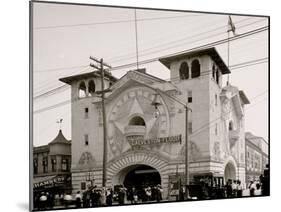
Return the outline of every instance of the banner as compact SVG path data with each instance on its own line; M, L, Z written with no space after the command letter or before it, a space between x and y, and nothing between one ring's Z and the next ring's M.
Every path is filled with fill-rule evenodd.
M158 144L169 143L181 143L181 135L172 136L168 137L157 138L151 139L143 139L143 136L137 136L139 135L134 136L134 135L132 136L127 136L127 140L130 144L132 146L150 145Z

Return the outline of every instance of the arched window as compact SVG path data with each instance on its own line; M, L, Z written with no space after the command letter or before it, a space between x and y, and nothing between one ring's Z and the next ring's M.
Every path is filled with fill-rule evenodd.
M86 96L86 87L85 82L81 82L79 86L79 92L78 90L79 94L78 92L79 98L87 97Z
M181 80L188 79L189 77L189 68L187 63L186 62L182 62L184 63L181 63L180 68L180 72L179 70L180 74L180 78Z
M219 71L217 67L216 72L216 81L218 85L219 83Z
M235 130L234 129L233 122L231 120L229 123L229 131Z
M88 84L88 91L91 96L93 96L93 95L95 91L95 84L93 80L90 80Z
M196 58L194 61L193 59L191 66L192 78L195 78L200 76L200 64L198 60Z
M145 126L145 122L144 119L138 116L133 117L129 122L129 126L130 125Z

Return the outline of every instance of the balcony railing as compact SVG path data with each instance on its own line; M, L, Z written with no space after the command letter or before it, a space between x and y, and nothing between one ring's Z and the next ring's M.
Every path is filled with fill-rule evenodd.
M135 142L142 142L144 140L144 136L146 132L146 128L145 126L137 125L130 125L125 127L125 135L128 142L133 148L137 148L137 145L136 147Z
M144 136L146 131L146 127L141 125L128 125L130 126L126 126L125 129L125 135L128 136L133 136L131 135L140 136Z

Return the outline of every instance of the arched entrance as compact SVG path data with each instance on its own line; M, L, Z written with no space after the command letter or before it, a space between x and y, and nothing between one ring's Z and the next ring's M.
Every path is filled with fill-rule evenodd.
M139 200L145 201L150 200L155 200L158 198L156 197L157 191L156 186L161 185L161 177L159 172L154 168L148 165L139 164L135 164L125 168L120 171L117 175L113 177L113 181L115 181L116 185L114 188L118 189L119 185L123 185L127 190L127 195L128 200L132 200L132 198L131 194L133 188L135 189L136 193L138 196ZM146 191L147 191L150 190L151 194L150 198L146 195Z
M115 158L109 163L107 167L108 175L107 186L113 186L123 184L129 184L130 180L130 173L137 172L137 175L142 175L142 173L146 172L146 176L154 176L152 183L156 183L161 185L163 190L163 199L167 198L168 194L168 175L166 174L168 166L167 160L156 153L149 152L145 150L137 150L139 151L128 152L117 158ZM128 178L125 180L126 176ZM138 170L142 169L143 171Z
M161 177L159 172L154 168L148 165L138 164L135 165L132 165L125 168L120 171L115 176L114 175L112 180L114 185L123 185L127 188L135 187L136 188L141 189L148 186L155 186L159 184L161 185Z
M149 186L151 187L161 184L161 178L159 173L156 169L146 165L137 165L130 167L126 174L125 175L123 183L125 187L130 188L130 187L134 187L139 190L145 187Z
M229 161L225 167L224 175L225 181L226 182L231 179L232 180L236 180L236 173L235 166L230 162Z

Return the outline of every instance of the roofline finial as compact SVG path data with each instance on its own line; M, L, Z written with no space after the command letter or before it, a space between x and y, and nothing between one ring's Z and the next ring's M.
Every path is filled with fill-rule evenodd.
M63 119L61 118L55 123L59 124L59 131L61 131Z

